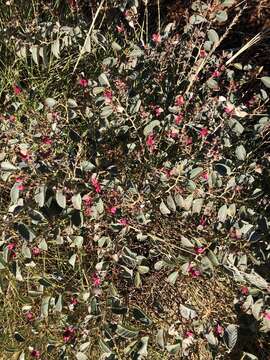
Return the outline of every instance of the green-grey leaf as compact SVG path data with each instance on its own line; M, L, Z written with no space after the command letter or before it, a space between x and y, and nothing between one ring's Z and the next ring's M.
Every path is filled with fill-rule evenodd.
M177 271L175 271L169 275L166 280L166 281L172 285L174 285L179 275L179 272Z
M102 73L99 77L98 79L101 86L108 86L109 88L110 84L107 77L105 73Z
M56 200L58 204L61 208L65 208L66 206L66 196L64 195L62 190L60 189L59 188L56 192Z
M134 307L132 310L134 318L139 321L143 324L147 326L151 325L152 323L151 319L149 318L143 310L138 307Z
M76 259L77 255L75 254L73 254L68 261L70 265L74 268L75 266Z
M206 21L207 20L203 17L199 15L196 14L192 15L189 19L189 23L193 25L197 25L201 23Z
M72 196L72 203L74 208L78 210L81 210L82 204L82 199L80 194L79 193Z
M215 30L211 29L207 32L207 33L209 40L214 43L218 43L219 41L219 36Z
M116 333L120 336L124 338L132 339L133 338L137 337L139 333L139 331L135 329L129 327L129 328L123 326L119 324L120 325L117 325Z
M168 208L174 212L176 211L176 206L172 196L170 195L168 195L166 200L168 207Z
M266 77L262 77L261 80L266 87L269 88L270 88L270 77L264 76Z
M236 155L239 160L244 161L246 157L246 151L243 145L239 145L238 147L237 145L236 151Z
M39 249L46 251L48 250L48 247L45 239L42 239L38 246Z
M226 204L223 204L225 205L221 206L218 212L218 218L220 222L225 222L225 221L227 217L227 215L228 209Z
M12 163L8 161L3 161L5 162L1 162L1 169L5 171L14 171L18 169L18 167L14 166Z
M200 214L203 204L204 200L203 198L198 198L200 199L195 199L193 202L192 207L192 211L193 215L195 213Z
M44 298L43 296L41 307L41 316L46 318L48 317L48 313L49 307L50 296L45 296Z
M144 136L146 136L146 137L150 134L152 133L154 128L160 125L160 121L158 120L154 120L152 121L147 125L145 127L143 131Z
M238 336L238 330L236 325L232 324L231 324L227 326L224 333L224 339L226 343L229 348L229 349L233 349L236 344Z
M54 107L57 103L57 101L55 99L51 98L46 98L45 103L46 106L50 108Z
M226 11L221 11L217 12L216 16L216 20L219 22L223 22L227 21L228 17L228 15Z
M62 295L61 293L58 297L57 302L56 302L54 310L57 312L61 312L62 310Z
M165 204L163 200L162 201L160 204L160 208L159 206L161 212L163 215L167 215L171 213L171 212Z

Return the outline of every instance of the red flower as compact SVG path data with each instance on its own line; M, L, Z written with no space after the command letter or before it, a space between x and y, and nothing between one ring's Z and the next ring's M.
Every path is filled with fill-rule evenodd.
M222 336L224 332L224 328L219 324L218 323L215 329L215 333L220 336Z
M202 137L206 137L207 136L209 131L208 130L207 128L202 128L200 131L200 136Z
M157 44L161 43L161 37L159 33L156 33L152 35L152 41Z
M206 249L203 247L195 247L195 249L194 249L196 254L200 254L204 253Z
M96 177L93 177L91 181L91 182L95 189L96 193L100 193L101 191L101 186L99 182Z
M124 32L124 27L122 23L120 26L118 24L116 27L117 32L120 33Z
M185 336L188 337L193 337L193 332L191 331L186 331Z
M111 103L112 101L113 95L112 90L108 89L106 89L103 93L104 99L105 97L105 102L107 103Z
M216 70L212 73L212 77L215 78L217 78L221 76L221 72L217 70Z
M175 116L175 121L176 125L179 125L183 119L183 114L181 113Z
M30 311L28 311L25 315L27 320L30 321L32 321L34 318L34 316L32 312Z
M92 198L88 195L84 195L82 199L86 206L91 206L93 201L92 202Z
M99 276L95 273L93 276L92 281L93 286L96 287L100 286L101 284L101 280Z
M155 139L153 134L149 134L146 140L146 144L150 152L153 152L154 151L156 147L155 143Z
M41 355L40 351L36 350L32 350L30 354L31 354L31 356L37 359L39 359Z
M42 140L42 143L47 145L51 145L52 143L52 141L50 137L48 136L44 136Z
M200 57L205 58L207 56L207 52L203 49L201 49L200 52Z
M163 112L165 111L160 107L156 107L154 111L155 111L155 114L157 117L161 115L162 111Z
M84 88L86 88L88 85L88 80L84 78L81 78L79 81L79 85Z
M32 248L32 253L35 257L36 256L40 255L41 251L40 248L39 248L36 246Z
M16 247L16 243L10 243L7 245L7 249L10 251L13 251Z
M184 105L185 101L183 96L181 95L180 95L176 97L175 101L175 105L178 106Z
M124 218L122 218L119 220L119 224L124 225L122 226L127 226L128 224L128 220Z
M65 329L63 334L64 340L65 343L69 342L75 335L75 329L71 327L69 327Z
M117 208L115 207L111 207L109 210L109 212L113 215L115 215L117 211Z
M13 91L15 95L19 95L22 91L22 90L18 85L14 84L13 87Z
M248 287L242 287L241 289L241 293L246 296L249 294L249 290Z
M188 273L194 278L195 278L201 275L201 272L197 269L196 269L191 265L189 265L188 269Z

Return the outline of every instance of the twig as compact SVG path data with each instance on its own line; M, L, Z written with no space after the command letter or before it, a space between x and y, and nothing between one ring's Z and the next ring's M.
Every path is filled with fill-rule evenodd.
M100 4L93 19L86 37L83 45L81 49L76 63L73 70L72 74L74 74L81 59L82 55L83 55L85 46L89 38L93 28L96 20L101 9L105 0L101 0Z

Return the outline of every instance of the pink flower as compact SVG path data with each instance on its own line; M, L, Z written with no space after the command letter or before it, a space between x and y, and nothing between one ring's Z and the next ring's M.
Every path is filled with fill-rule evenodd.
M101 191L101 186L97 178L95 177L93 177L91 181L91 182L95 189L96 193L100 193Z
M202 178L206 180L208 180L209 176L207 172L205 172L202 174Z
M84 211L85 215L87 216L91 216L92 214L92 208L91 207L87 207Z
M162 113L165 111L160 107L156 107L154 111L155 111L155 114L158 118L161 114Z
M249 294L249 290L248 287L242 287L241 289L241 293L246 296Z
M175 101L175 105L178 106L184 105L185 101L183 96L181 95L180 95L176 97Z
M65 329L63 334L64 340L65 343L69 342L75 335L75 329L70 326L71 327L69 327Z
M192 137L187 137L185 141L186 146L187 145L191 145L193 142Z
M18 85L14 84L13 87L13 91L15 95L19 95L22 91L22 90Z
M183 119L183 114L181 113L175 116L175 121L176 125L179 125Z
M118 24L116 27L117 32L120 33L124 32L124 27L122 23L120 26Z
M52 141L50 137L48 136L44 136L42 139L42 143L47 145L51 145L52 143Z
M86 88L88 85L88 80L84 78L81 78L79 81L79 85L84 88Z
M146 144L150 152L153 152L154 151L156 147L155 143L155 139L153 134L149 134L146 140Z
M206 219L202 216L200 219L199 224L202 226L206 225Z
M200 133L201 138L202 137L206 137L207 136L209 131L208 130L207 128L202 128L199 133Z
M215 333L220 336L222 336L224 332L224 328L219 324L218 323L215 329Z
M270 320L270 311L266 311L263 313L263 317L268 320Z
M39 359L41 355L40 351L36 350L32 350L30 354L31 356L37 359Z
M17 187L17 188L19 191L23 191L25 188L26 187L22 184L19 184Z
M196 254L200 254L204 253L206 249L203 247L195 247L195 249L194 249Z
M28 321L32 321L34 318L34 316L32 312L30 311L28 311L25 315L25 316Z
M93 276L92 281L93 286L96 287L100 286L101 284L101 280L99 276L95 273Z
M124 218L122 218L119 220L119 224L124 225L122 226L127 226L128 224L128 220Z
M112 92L110 89L106 89L103 93L103 95L105 99L105 101L107 104L112 102L113 93Z
M14 250L16 247L16 243L10 243L7 245L7 249L10 251Z
M187 332L186 330L185 336L189 338L192 337L193 337L193 332L188 330Z
M227 113L229 115L233 115L234 113L234 107L232 106L226 106L224 109L225 113Z
M115 215L117 211L117 208L115 207L111 207L109 210L109 212L113 215Z
M36 246L32 248L32 253L35 257L36 256L40 255L41 251L40 248L39 248Z
M196 269L191 265L189 265L188 269L188 273L194 278L198 277L202 274L201 273L198 269Z
M23 161L27 161L31 159L31 155L29 154L27 150L21 150L19 154L21 158Z
M174 139L178 138L179 133L178 132L176 129L172 129L172 130L168 132L168 137Z
M78 300L76 298L72 297L70 301L70 304L74 305L74 306L78 304Z
M14 122L16 119L17 118L13 115L10 115L9 117L9 121Z
M161 37L159 33L156 33L152 35L152 41L156 44L162 43L161 42Z
M84 195L82 199L85 205L87 206L91 206L93 201L92 202L92 198L88 195Z
M23 178L19 177L16 177L15 181L18 183L22 183L23 182Z
M203 49L201 49L200 52L200 56L201 58L205 58L207 56L207 52Z
M217 70L216 70L212 73L212 77L215 78L217 78L221 76L221 72Z

